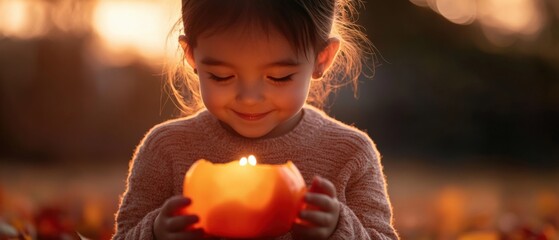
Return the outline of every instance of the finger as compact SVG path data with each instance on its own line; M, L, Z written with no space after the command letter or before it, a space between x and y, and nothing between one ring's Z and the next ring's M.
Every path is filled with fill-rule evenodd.
M323 178L319 176L315 176L312 183L311 188L310 186L309 192L322 193L327 195L331 197L336 197L336 189L332 182L327 179Z
M313 227L311 226L299 224L294 224L291 229L293 233L293 235L297 236L296 239L308 239L309 237L307 236L309 231L313 229Z
M302 225L296 224L294 224L292 228L293 235L298 239L322 239L326 238L325 235L326 231L325 228L317 227L310 227Z
M194 229L196 230L192 230L184 232L171 233L167 235L168 238L166 239L175 240L194 239L203 239L204 235L204 231L201 229Z
M168 218L166 221L166 230L171 232L175 232L183 230L199 221L199 220L198 216L194 215L182 215L184 216L179 216Z
M165 216L174 216L178 210L187 206L191 203L190 199L184 197L179 195L180 196L174 196L170 198L165 202L161 211L161 213Z
M333 219L332 215L328 213L320 211L312 211L304 210L299 213L299 218L313 225L321 227L327 227L332 225Z
M312 193L307 193L304 198L306 203L312 206L318 207L320 209L324 211L331 212L335 212L338 208L338 204L339 204L337 200L328 196L324 194ZM312 209L314 208L309 208Z

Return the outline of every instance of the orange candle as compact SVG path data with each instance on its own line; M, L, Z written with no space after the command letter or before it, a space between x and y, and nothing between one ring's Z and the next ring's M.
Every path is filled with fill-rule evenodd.
M192 199L192 204L186 209L186 213L198 215L201 220L193 227L202 227L207 234L224 237L239 238L271 237L281 235L289 231L303 203L303 198L306 188L303 178L294 164L290 161L282 165L274 165L256 164L255 156L223 164L215 164L202 159L195 162L186 174L184 182L184 196Z

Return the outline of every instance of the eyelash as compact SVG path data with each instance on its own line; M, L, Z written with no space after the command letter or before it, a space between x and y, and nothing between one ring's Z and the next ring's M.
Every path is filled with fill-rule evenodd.
M232 78L233 78L233 76L221 77L219 77L210 73L209 75L211 76L209 78L216 81L221 82L226 81Z
M268 78L273 81L276 82L284 82L291 81L294 74L291 74L284 77L279 78L269 77ZM210 75L209 78L216 81L221 82L226 81L234 77L235 76L219 77L213 74L208 74Z
M289 74L291 75L288 75L284 77L279 78L267 77L270 79L275 82L284 82L291 81L294 74Z

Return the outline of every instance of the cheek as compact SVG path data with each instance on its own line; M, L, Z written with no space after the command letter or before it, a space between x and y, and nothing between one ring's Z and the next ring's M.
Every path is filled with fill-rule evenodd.
M282 106L287 109L295 110L299 110L303 106L306 101L308 94L309 90L309 86L308 81L291 86L289 89L284 89L281 95L277 97L277 104Z
M210 83L209 84L202 81L200 84L200 93L205 106L209 109L216 108L224 105L228 102L226 100L227 98L227 92L222 88L215 86Z
M293 91L293 96L292 100L293 104L298 104L302 105L306 100L309 92L308 85L305 85Z
M308 73L308 75L306 75L303 81L301 81L294 94L298 102L300 102L305 103L309 94L311 75L311 73Z

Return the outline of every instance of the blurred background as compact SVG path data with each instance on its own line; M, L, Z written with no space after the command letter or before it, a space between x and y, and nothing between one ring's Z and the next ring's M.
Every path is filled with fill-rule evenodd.
M383 155L383 163L395 216L395 226L404 239L559 239L559 0L368 0L360 11L359 21L376 47L377 66L372 79L362 78L357 99L353 97L352 89L342 89L328 108L331 115L368 132ZM163 88L165 64L173 64L178 33L170 30L179 17L180 1L146 0L0 0L0 239L78 239L107 239L111 236L119 198L124 189L129 161L136 145L154 124L177 117L179 112Z

